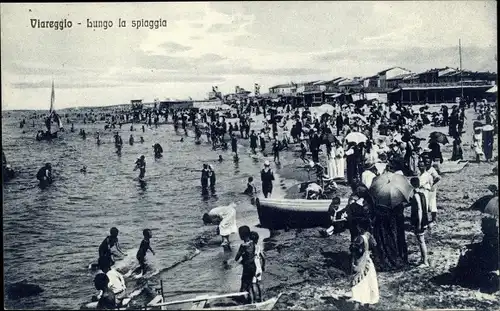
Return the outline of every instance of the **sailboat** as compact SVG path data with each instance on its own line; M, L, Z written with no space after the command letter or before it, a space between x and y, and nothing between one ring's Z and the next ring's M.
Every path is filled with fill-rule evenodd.
M45 125L47 128L47 132L39 131L36 137L37 140L49 140L53 138L57 138L57 133L60 131L64 131L63 125L60 116L56 112L54 108L55 97L54 82L52 80L52 85L50 103L50 107L48 115L45 120Z

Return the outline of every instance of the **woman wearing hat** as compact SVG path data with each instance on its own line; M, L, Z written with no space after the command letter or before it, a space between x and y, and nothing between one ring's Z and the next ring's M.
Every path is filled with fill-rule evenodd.
M270 163L267 159L264 164L264 168L261 171L262 191L263 193L265 198L272 194L273 185L273 181L275 180L273 171L270 167Z

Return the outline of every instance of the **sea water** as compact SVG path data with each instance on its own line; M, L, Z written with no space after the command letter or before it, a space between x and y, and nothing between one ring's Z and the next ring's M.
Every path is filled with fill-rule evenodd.
M157 280L163 280L165 296L169 299L190 298L201 294L224 293L238 291L240 286L241 267L237 265L228 270L224 268L223 261L234 256L240 242L237 235L232 235L233 253L223 253L218 236L202 247L199 255L168 271L161 270L180 260L192 250L198 238L210 232L214 236L216 227L203 225L202 214L215 207L235 202L237 206L237 225L258 225L256 209L250 202L250 197L243 195L248 176L253 176L258 184L262 161L250 158L248 150L240 149L240 162L234 162L230 151L213 151L210 144L204 141L201 145L194 144L193 131L182 143L183 131L175 133L172 125L148 128L144 134L137 123L134 127L138 130L131 132L129 124L111 131L104 131L104 124L75 124L76 132L70 133L70 124L64 124L67 128L56 140L39 142L35 140L36 130L43 128L43 120L37 120L35 129L30 119L22 130L18 123L24 116L19 112L11 112L9 117L2 115L2 147L8 162L18 173L17 177L4 185L3 200L5 285L25 280L45 290L39 295L18 300L6 299L5 306L9 308L36 309L77 309L96 293L93 284L93 273L88 270L89 264L97 260L98 246L109 233L109 229L114 226L120 230L119 242L128 255L116 264L120 270L134 269L137 264L135 255L142 238L142 230L149 227L154 235L150 243L157 255L148 253L147 257ZM201 196L200 171L204 162L214 167L217 179L216 195ZM44 191L37 186L36 173L47 162L52 162L55 182ZM133 171L136 159L143 154L147 158L145 184L136 181L139 171ZM114 132L119 132L125 142L120 157L116 154L113 139ZM163 158L154 159L152 145L159 142L164 148ZM96 131L100 131L102 144L98 146L94 137ZM84 139L77 134L81 128L85 129L88 138ZM135 145L128 145L129 134L134 134ZM87 174L79 173L82 165L87 166ZM265 230L260 229L261 241L267 236ZM220 153L226 160L220 164L217 160ZM144 137L145 143L139 143L140 135ZM135 282L127 282L127 286L133 287Z

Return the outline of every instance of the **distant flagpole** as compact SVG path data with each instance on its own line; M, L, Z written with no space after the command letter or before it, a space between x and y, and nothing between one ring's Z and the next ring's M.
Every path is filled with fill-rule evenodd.
M462 58L461 43L461 39L459 39L459 53L460 69L460 78L461 94L462 99L463 97L463 91L462 74Z

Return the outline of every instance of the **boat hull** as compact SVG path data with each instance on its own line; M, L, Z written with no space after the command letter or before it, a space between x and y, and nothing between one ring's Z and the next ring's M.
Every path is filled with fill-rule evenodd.
M332 224L328 210L332 200L328 200L280 199L276 199L256 198L256 204L261 227L273 230L288 229L303 228L328 227ZM343 208L347 205L347 200L342 197L340 207Z

